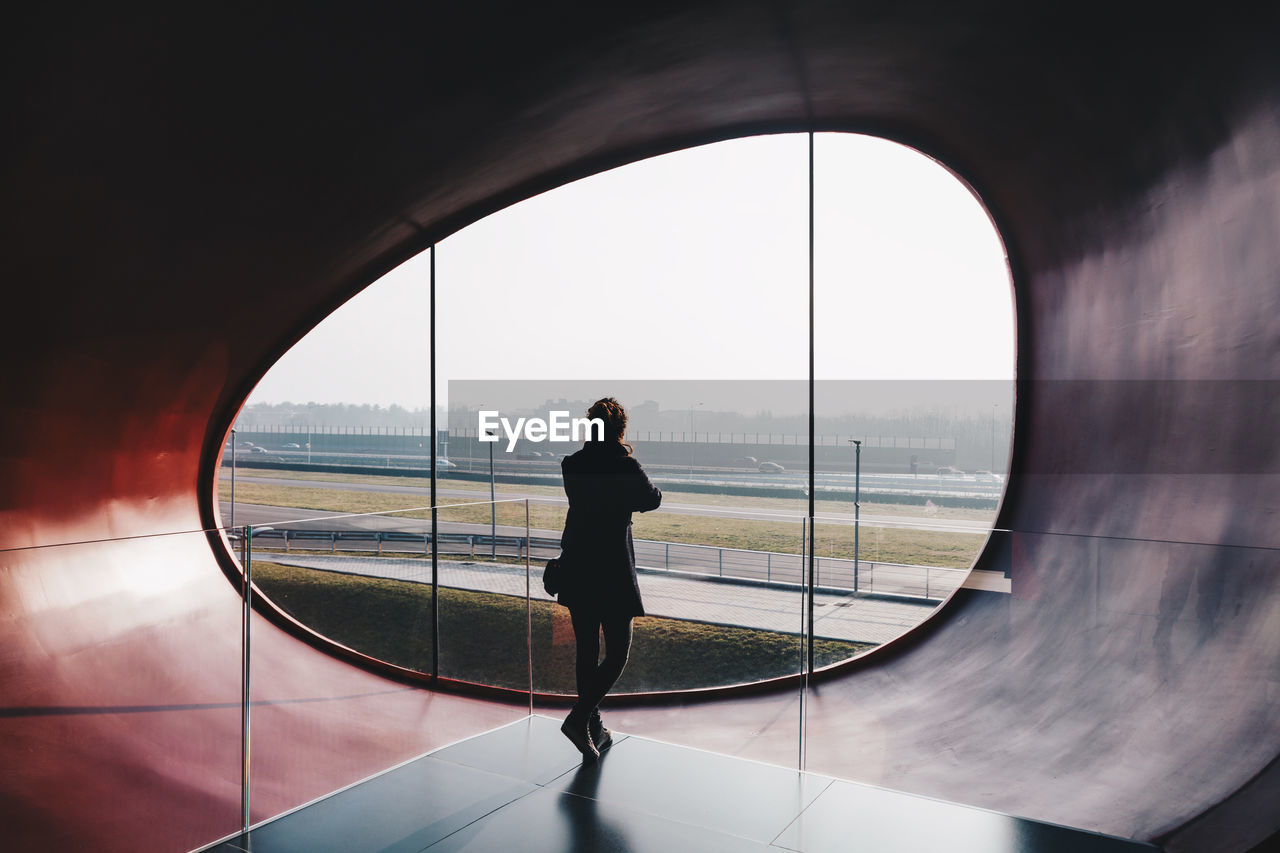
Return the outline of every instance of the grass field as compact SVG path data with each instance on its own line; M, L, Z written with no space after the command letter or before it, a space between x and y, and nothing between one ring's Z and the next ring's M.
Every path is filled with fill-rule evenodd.
M264 594L299 620L330 639L381 660L424 672L430 671L432 655L430 622L431 590L429 585L254 562L254 579ZM614 692L691 689L751 682L798 672L802 645L796 635L644 616L636 620L630 661ZM440 663L442 676L483 684L527 690L526 600L512 596L442 588L439 601ZM532 643L535 689L540 692L574 694L573 637L567 609L548 602L534 601L532 605ZM814 646L818 666L841 661L872 647L868 644L819 639Z
M807 501L802 498L783 498L672 492L664 494L664 504L690 504L778 510L803 515L807 510ZM875 495L861 501L863 513L935 519L950 519L990 521L995 518L995 510L945 506L945 499L933 510L920 505L876 501ZM301 481L352 483L375 485L430 487L427 478L326 472L277 471L251 469L240 473L244 476L269 477ZM563 498L564 493L560 486L513 484L498 484L496 497L501 500L505 493ZM441 488L476 491L476 500L488 500L489 485L480 481L444 479L439 480ZM850 513L852 498L835 499L818 497L814 510L819 514ZM221 478L224 491L228 488L229 468L223 467ZM409 502L406 506L429 503L425 498L416 504L414 498L405 496Z
M691 515L660 511L634 515L633 534L636 538L780 553L800 553L803 541L801 521L767 521ZM984 534L946 531L927 531L863 524L860 535L860 557L874 561L968 569L986 539ZM322 481L313 486L288 486L239 482L236 494L237 503L295 507L323 513L396 513L402 517L429 519L429 510L400 511L416 505L414 495L325 488ZM815 552L820 556L847 558L853 557L853 527L819 522L815 532ZM467 498L440 498L439 521L481 524L489 523L491 510L489 504L468 504ZM562 530L566 511L565 505L531 502L528 507L531 528ZM497 524L524 527L525 504L518 502L497 505ZM229 483L222 483L223 499L229 499Z

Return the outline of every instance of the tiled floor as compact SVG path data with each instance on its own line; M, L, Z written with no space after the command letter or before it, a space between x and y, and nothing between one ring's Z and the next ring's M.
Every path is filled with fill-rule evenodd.
M371 851L592 851L765 851L915 853L938 850L970 853L1135 853L1151 846L1101 836L621 734L597 765L584 765L559 731L559 720L533 716L437 751L277 819L211 849L217 853L305 851L312 853Z

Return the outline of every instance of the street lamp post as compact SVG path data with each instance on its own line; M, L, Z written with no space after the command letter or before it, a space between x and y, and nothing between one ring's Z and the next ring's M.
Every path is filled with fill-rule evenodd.
M848 439L854 445L855 453L855 525L854 572L854 593L859 592L859 537L860 515L860 460L861 440Z
M691 481L694 477L694 461L696 449L696 433L694 427L694 408L691 404L690 409L690 432L691 450L690 473ZM701 401L695 404L701 406Z
M991 461L990 470L994 475L995 469L994 461L995 457L995 429L996 411L998 404L993 402L992 407L991 432Z

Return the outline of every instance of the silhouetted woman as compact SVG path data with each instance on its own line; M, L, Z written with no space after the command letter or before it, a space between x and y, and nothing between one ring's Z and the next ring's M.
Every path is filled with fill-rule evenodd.
M623 438L628 420L624 408L613 398L603 398L592 405L586 416L603 421L603 440L596 440L592 430L583 448L562 461L563 480L569 507L562 539L562 560L569 569L558 600L570 609L576 644L576 680L578 699L561 728L588 761L598 760L599 752L612 744L611 734L601 723L598 706L620 675L628 659L632 636L632 618L645 615L636 575L630 515L658 508L662 492L652 484ZM605 639L605 658L599 661L601 629Z

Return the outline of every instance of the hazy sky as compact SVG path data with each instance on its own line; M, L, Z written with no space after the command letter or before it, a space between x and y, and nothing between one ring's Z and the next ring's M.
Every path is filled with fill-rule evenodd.
M437 248L439 395L450 379L800 379L808 375L808 309L807 136L794 134L734 140L657 157L566 185L497 213L442 241ZM948 171L915 151L883 140L848 134L819 134L816 143L816 372L819 379L1007 379L1013 377L1013 308L1003 248L979 202ZM428 259L424 252L354 297L288 353L263 379L250 401L340 402L423 407L428 403Z

